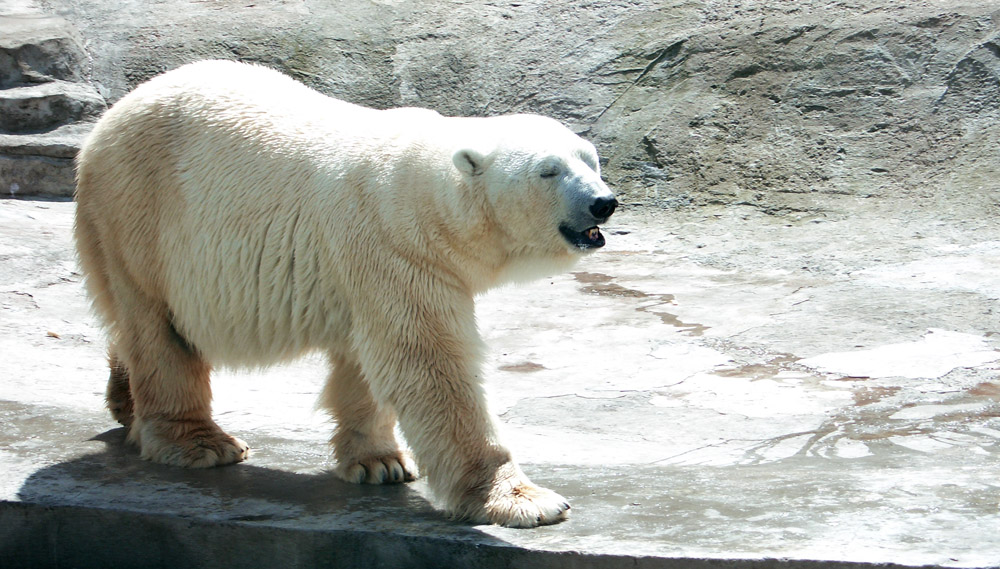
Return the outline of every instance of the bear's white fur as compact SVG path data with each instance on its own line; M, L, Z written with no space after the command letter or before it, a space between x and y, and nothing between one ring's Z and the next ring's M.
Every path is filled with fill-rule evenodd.
M211 365L265 365L317 349L328 352L333 368L321 401L338 423L332 440L340 477L357 482L395 482L413 479L416 467L394 438L396 419L433 491L451 514L475 521L525 527L561 521L570 507L560 495L532 485L497 438L480 383L481 343L474 318L474 296L498 283L542 270L549 273L569 267L585 250L604 244L596 227L613 211L614 198L601 180L595 148L550 118L526 115L486 118L450 118L422 109L371 110L327 97L271 70L230 62L212 61L185 66L144 83L110 109L90 135L78 157L76 238L88 289L111 337L108 405L147 459L174 465L200 467L236 462L248 456L247 444L224 433L211 419L209 376Z

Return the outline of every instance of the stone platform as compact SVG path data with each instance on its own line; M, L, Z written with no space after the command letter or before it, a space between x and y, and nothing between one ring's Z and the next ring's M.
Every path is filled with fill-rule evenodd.
M222 371L214 379L216 419L255 449L248 463L195 472L146 463L124 443L124 433L103 409L104 341L85 303L70 240L73 203L0 199L0 567L608 567L852 567L861 566L1000 567L1000 230L989 216L977 220L909 210L901 203L868 204L849 215L807 213L775 218L744 207L669 212L623 211L606 230L609 244L568 274L490 293L479 301L478 321L491 350L484 374L508 443L532 479L565 495L574 506L569 522L528 531L453 523L434 509L424 482L388 487L354 486L333 479L326 441L332 428L314 406L325 375L322 358L310 357L262 372Z

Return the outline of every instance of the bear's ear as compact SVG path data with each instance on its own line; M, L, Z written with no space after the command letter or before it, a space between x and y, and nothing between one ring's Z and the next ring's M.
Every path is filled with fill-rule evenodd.
M492 157L472 148L464 148L455 152L453 156L453 162L458 170L470 176L477 176L483 173L492 161Z

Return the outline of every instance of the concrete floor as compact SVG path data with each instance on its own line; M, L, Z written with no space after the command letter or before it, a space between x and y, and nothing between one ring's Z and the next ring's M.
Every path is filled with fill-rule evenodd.
M509 445L530 477L567 497L574 507L569 522L528 531L453 523L432 508L424 482L392 487L355 487L332 479L326 442L331 426L313 407L326 372L317 356L263 372L224 371L214 377L217 422L255 448L249 462L220 469L189 471L142 462L102 406L105 377L102 336L88 312L71 250L72 203L0 199L0 537L0 566L119 567L682 567L844 567L854 563L949 567L1000 567L1000 234L996 221L902 211L902 204L869 205L848 215L767 216L748 208L648 213L624 211L606 231L609 244L568 274L488 294L479 303L480 326L492 352L484 373Z

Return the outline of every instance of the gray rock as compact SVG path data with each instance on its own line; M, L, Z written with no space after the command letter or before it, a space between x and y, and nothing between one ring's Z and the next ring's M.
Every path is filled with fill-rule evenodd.
M7 88L19 84L54 80L77 81L84 79L83 73L87 60L82 41L76 31L64 19L43 14L5 13L4 2L0 2L0 77L0 88Z
M770 3L610 0L587 2L523 2L500 5L483 0L461 3L349 3L318 0L307 3L174 0L156 4L133 0L111 4L98 0L46 0L43 7L74 24L86 40L97 90L111 102L155 74L196 59L225 58L259 62L277 68L331 95L378 108L405 105L429 107L451 115L486 115L531 111L559 118L595 142L605 160L604 173L627 203L657 205L745 204L770 212L849 210L861 200L894 200L920 207L951 207L977 216L999 204L1000 80L1000 6L997 2L809 0Z

